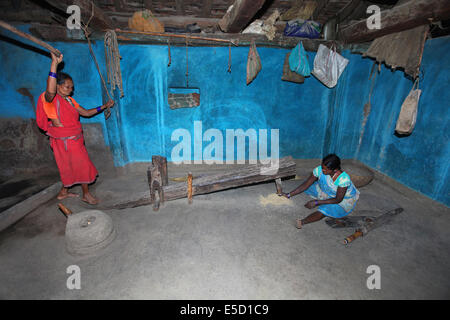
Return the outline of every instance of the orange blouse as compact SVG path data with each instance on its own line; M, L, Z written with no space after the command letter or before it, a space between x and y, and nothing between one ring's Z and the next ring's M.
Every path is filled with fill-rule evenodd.
M56 98L55 100L54 98L52 102L47 102L45 98L45 93L46 92L42 93L40 98L43 104L43 108L45 113L49 119L58 119L58 117L55 102L56 104ZM81 106L71 97L67 97L73 104L74 105L77 110Z

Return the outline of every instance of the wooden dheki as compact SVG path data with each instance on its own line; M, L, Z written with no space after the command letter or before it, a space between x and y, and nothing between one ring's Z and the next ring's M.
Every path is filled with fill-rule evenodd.
M287 177L294 177L296 173L296 165L291 156L278 159L278 165L275 169L266 165L256 164L249 165L243 168L232 170L226 172L200 176L192 180L192 191L188 190L189 183L183 182L162 186L160 171L159 172L153 163L150 167L148 173L150 192L150 196L140 196L137 200L129 201L125 203L116 204L111 208L122 209L152 204L154 204L154 210L159 210L159 202L156 198L156 192L158 192L160 202L169 201L188 197L189 200L190 191L192 195L204 194L264 182L268 182ZM277 187L281 189L281 179ZM274 170L268 170L269 168Z

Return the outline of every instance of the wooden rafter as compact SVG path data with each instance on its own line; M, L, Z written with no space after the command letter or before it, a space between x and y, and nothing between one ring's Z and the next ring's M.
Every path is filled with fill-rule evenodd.
M357 43L369 41L385 35L410 29L420 25L427 24L432 20L437 21L444 20L450 18L450 6L448 0L412 0L403 4L395 6L392 9L381 11L381 29L369 29L367 26L367 20L365 19L341 29L338 35L339 38L347 43Z
M344 20L361 4L361 0L352 0L336 14L336 22L339 23L342 21L346 21Z
M180 16L184 14L184 5L183 0L176 0L176 9L177 15L181 15Z
M212 5L212 0L203 0L203 4L202 15L204 17L209 17L211 13Z
M123 0L114 0L114 4L116 11L122 11L124 9L124 5Z
M219 26L222 31L232 33L238 33L251 22L251 20L264 4L265 0L236 0L234 3L232 8L228 11L225 14L219 22Z
M81 15L82 22L87 23L90 19L89 27L95 30L102 30L111 29L114 27L113 23L107 14L106 14L93 3L93 1L87 0L46 0L47 3L56 8L65 12L67 11L68 6L72 5L76 5L80 7Z
M201 40L190 38L189 43L193 46L228 46L231 40L239 46L250 46L252 39L258 47L268 47L292 49L297 45L299 40L295 37L277 36L271 41L265 35L245 34L214 34L212 38L219 38L227 41L219 42L213 42L205 40ZM82 42L86 41L83 37L75 38L70 38L66 26L60 26L37 24L33 24L30 30L32 34L45 41L54 42L59 41ZM133 34L117 32L118 40L121 45L130 44L142 44L167 45L167 36L160 36L140 34ZM339 42L314 39L302 39L303 45L306 51L316 51L321 43L329 47L333 43L338 45L338 51L342 50ZM184 37L178 38L171 38L170 42L171 46L185 46L186 42ZM103 41L104 37L104 32L96 31L89 36L92 41L98 40ZM205 34L204 38L209 38Z
M153 11L154 10L153 5L153 1L151 0L144 0L144 7L149 10Z

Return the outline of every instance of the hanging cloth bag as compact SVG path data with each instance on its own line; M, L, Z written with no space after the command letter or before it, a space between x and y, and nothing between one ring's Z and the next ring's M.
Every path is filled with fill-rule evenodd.
M303 46L301 40L297 45L291 52L289 58L289 64L290 70L297 73L303 76L310 76L311 72L306 52Z
M312 74L322 83L329 88L335 87L340 76L349 62L349 60L345 58L336 52L336 48L334 44L332 45L331 50L322 44L320 44L316 55L314 61L314 68Z
M414 83L410 92L404 101L401 107L400 113L397 121L395 131L399 134L410 134L413 130L415 126L416 122L418 107L419 99L421 94L421 90L417 88L419 83L418 78Z
M247 70L246 81L247 85L251 83L256 77L257 75L260 71L262 67L260 58L256 48L255 42L252 39L251 45L249 49L248 55L247 66Z

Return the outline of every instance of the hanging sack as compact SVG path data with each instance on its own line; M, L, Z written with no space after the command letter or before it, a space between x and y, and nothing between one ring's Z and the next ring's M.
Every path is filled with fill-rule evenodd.
M246 81L247 85L251 83L256 77L257 75L260 71L262 67L260 58L258 52L257 52L255 43L252 41L248 54L247 67L247 72Z
M320 44L316 55L314 61L314 68L311 73L322 83L329 88L335 87L340 76L349 62L349 60L345 58L336 52L336 46L332 45L331 50L322 44Z
M289 65L289 60L290 52L288 52L285 57L283 68L282 78L280 78L284 81L287 81L297 83L304 83L304 77L301 75L294 72L290 70Z
M414 83L410 92L404 101L401 107L400 113L397 121L395 129L396 133L404 135L405 134L410 134L413 130L415 126L416 122L419 99L421 94L421 89L415 89L416 85L418 86L418 78Z
M299 19L295 19L287 22L283 33L286 36L300 37L304 38L315 39L320 38L321 30L321 26L317 21Z
M309 65L308 58L301 41L297 44L297 45L291 52L289 58L289 64L290 70L299 74L303 76L309 76L311 73L310 67Z

